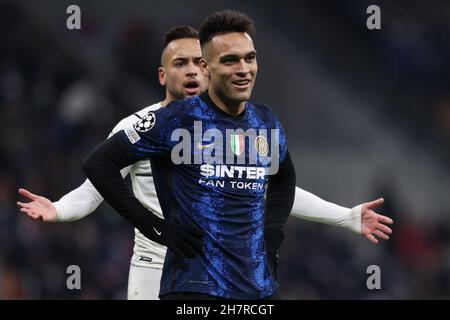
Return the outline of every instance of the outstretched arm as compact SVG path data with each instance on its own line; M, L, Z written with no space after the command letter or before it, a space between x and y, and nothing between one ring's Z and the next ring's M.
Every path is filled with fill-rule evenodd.
M32 219L39 219L48 222L66 222L79 220L85 217L94 211L102 203L103 198L87 178L86 181L77 188L64 195L59 201L51 202L48 198L34 194L26 189L22 188L19 189L19 194L29 200L29 202L17 202L21 212L25 213ZM129 173L130 167L126 167L121 172L123 178Z
M17 191L20 195L29 200L29 202L17 202L21 212L26 213L31 219L39 219L48 222L66 222L79 220L85 217L94 211L102 203L103 198L87 178L84 183L77 188L67 193L58 201L54 202L43 196L34 194L27 189L21 188ZM131 115L123 119L114 127L108 137L109 138L115 133L125 128L136 121L136 115ZM121 169L121 174L124 179L130 171L131 166Z
M328 202L313 194L300 188L296 187L294 204L292 210L291 215L295 217L311 221L340 226L346 228L364 236L373 243L378 243L376 236L381 239L388 240L392 230L385 224L393 224L392 219L376 213L374 209L382 204L384 200L382 198L375 201L364 203L354 207L352 209L340 206L334 203Z
M293 205L291 215L298 218L321 223L335 225L347 228L355 232L360 233L361 231L361 210L348 208L326 201L311 193L296 186L294 203Z

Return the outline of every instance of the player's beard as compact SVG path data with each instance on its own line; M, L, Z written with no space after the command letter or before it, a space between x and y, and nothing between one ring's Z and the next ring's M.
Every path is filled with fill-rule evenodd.
M168 88L168 91L170 94L174 99L175 100L181 100L187 97L188 97L188 95L184 90L184 88L183 88L180 90L172 90Z

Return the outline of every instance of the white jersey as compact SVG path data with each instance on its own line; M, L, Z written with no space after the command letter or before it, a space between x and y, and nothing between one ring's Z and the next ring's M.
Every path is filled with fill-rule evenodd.
M88 179L81 186L62 197L59 201L54 203L58 213L58 221L71 221L80 219L94 211L100 204L103 200L103 198ZM129 174L132 182L132 186L134 194L141 204L158 217L163 218L162 211L157 196L153 179L150 161L145 159L121 170L122 176L124 177ZM162 269L166 251L166 247L159 244L146 238L139 230L135 229L135 243L131 263L136 266L150 267L160 269ZM109 137L129 126L132 125L149 112L161 108L161 104L157 103L143 109L121 120L113 129Z
M163 218L161 207L159 203L155 188L150 162L149 160L137 162L129 167L129 172L132 183L133 192L136 197L141 203L145 207L158 217ZM166 252L166 247L148 239L135 227L135 243L131 263L136 266L149 266L162 269ZM161 108L161 104L157 103L141 110L119 122L111 133L111 135L132 125L149 112Z

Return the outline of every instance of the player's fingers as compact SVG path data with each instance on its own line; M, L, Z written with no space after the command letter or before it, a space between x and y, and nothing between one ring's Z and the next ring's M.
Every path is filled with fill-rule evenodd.
M372 209L377 207L381 205L382 203L383 205L384 199L382 198L380 198L378 199L368 203L367 207Z
M40 220L41 218L41 216L37 214L31 213L26 215L29 215L27 216L35 220Z
M371 234L369 234L366 236L368 240L375 244L377 244L380 242Z
M388 227L384 225L379 223L376 228L383 232L383 233L388 234L392 234L392 230Z
M374 234L379 238L385 240L389 240L389 236L385 234L379 230L375 230L374 232L373 230L373 234Z
M31 210L27 208L20 208L20 212L28 214L30 211L31 213Z
M380 215L379 216L379 221L383 223L389 224L393 224L393 220L390 218L386 216Z
M36 200L38 197L38 195L36 195L27 190L23 188L20 188L18 191L20 195L21 195L31 200Z
M40 209L34 202L26 203L25 203L18 202L18 206L20 203L22 208L25 208L30 210L35 214L39 214L41 210Z
M24 208L31 209L31 205L28 203L17 202L17 204L20 208Z
M37 219L39 218L39 214L35 213L32 209L22 208L21 207L20 211L26 213L28 217L29 217L33 219Z

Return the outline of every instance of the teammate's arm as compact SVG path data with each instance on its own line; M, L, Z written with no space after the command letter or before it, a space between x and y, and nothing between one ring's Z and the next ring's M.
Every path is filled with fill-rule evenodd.
M75 221L85 217L91 213L100 205L103 200L103 198L88 179L82 184L82 185L63 196L60 200L53 203L58 214L57 217L57 221Z
M85 217L94 211L102 203L103 198L87 178L84 183L77 188L64 195L59 201L53 202L47 198L40 195L35 194L24 188L20 188L18 191L20 195L29 200L29 202L17 202L21 212L25 213L29 217L36 220L39 219L46 222L66 222L79 220ZM121 120L113 129L108 138L125 127L134 120L135 116L133 115ZM130 170L130 166L121 170L122 177L125 178L128 174Z
M19 188L19 194L29 200L27 203L17 202L17 204L20 208L20 211L26 213L31 219L40 219L46 222L62 222L75 221L85 217L94 211L99 206L103 199L96 189L92 185L88 179L82 185L66 194L58 202L52 202L47 198L33 193L23 188Z
M39 219L46 222L66 222L75 221L83 218L92 213L102 202L103 198L87 178L84 183L77 188L64 195L59 201L51 202L48 198L35 194L24 188L20 188L18 191L20 195L29 200L29 202L17 202L21 212L25 213L32 219ZM123 178L129 173L130 167L126 167L121 171Z
M377 213L373 210L384 202L382 198L375 201L364 203L356 206L351 209L328 202L313 194L300 188L296 187L294 203L292 209L292 215L299 218L316 222L340 226L346 228L364 236L370 241L374 243L378 243L377 237L384 240L388 240L392 230L384 224L393 224L392 219Z

